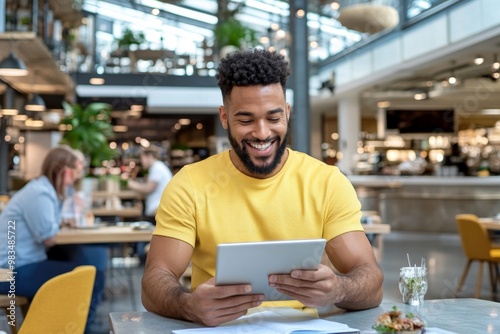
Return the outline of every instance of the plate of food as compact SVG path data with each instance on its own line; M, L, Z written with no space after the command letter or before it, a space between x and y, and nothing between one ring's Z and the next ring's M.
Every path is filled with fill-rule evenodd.
M395 306L393 306L393 309L380 315L376 320L376 324L372 327L379 333L388 334L421 334L425 333L425 326L423 321L412 313L408 313L403 315L402 311Z

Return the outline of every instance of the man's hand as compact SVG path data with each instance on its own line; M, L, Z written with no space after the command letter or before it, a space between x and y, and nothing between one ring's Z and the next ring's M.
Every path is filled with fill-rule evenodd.
M245 314L249 308L259 306L264 298L263 294L249 294L251 291L251 285L239 285L215 286L215 279L213 278L198 286L189 296L187 301L187 305L189 309L188 313L194 317L193 321L200 323L207 326L215 326L236 319Z
M139 186L139 182L138 182L134 180L129 179L128 181L127 179L127 187L133 190L134 190Z
M293 270L291 274L273 275L269 275L269 285L275 288L282 293L292 297L307 306L312 307L319 307L332 305L340 301L342 297L340 294L343 289L341 289L339 279L335 273L328 267L321 264L317 270Z
M286 294L310 307L336 306L348 310L360 310L375 307L381 303L383 294L382 286L383 275L377 263L370 245L364 233L360 231L356 231L343 234L329 241L325 249L329 259L338 274L326 265L322 265L315 271L303 270L293 270L291 274L285 275L269 275L269 284L280 292Z

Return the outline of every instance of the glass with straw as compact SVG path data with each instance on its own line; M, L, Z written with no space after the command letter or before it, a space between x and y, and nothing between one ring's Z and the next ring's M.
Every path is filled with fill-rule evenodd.
M421 266L417 267L416 264L412 267L409 258L408 254L408 259L409 267L403 267L400 269L399 286L400 291L403 296L403 303L411 305L416 306L423 304L424 296L427 291L427 272L425 263L425 259L422 258L421 262Z

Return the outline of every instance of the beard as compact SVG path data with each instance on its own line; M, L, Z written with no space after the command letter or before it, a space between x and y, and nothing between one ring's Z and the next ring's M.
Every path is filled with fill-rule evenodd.
M249 172L256 175L265 176L271 174L277 167L281 161L287 146L289 135L289 128L287 128L287 131L282 141L279 145L275 153L274 159L270 163L261 165L257 165L252 161L250 156L247 151L246 144L251 142L264 144L279 139L278 137L269 138L263 141L257 140L242 140L241 144L232 136L230 127L228 124L228 138L231 145L240 160Z

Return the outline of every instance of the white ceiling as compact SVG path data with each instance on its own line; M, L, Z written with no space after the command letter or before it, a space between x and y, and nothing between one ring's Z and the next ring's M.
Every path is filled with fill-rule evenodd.
M446 55L436 60L415 66L404 68L396 73L386 76L378 76L376 84L367 85L353 92L360 96L363 115L375 115L378 101L389 101L391 108L455 108L460 113L466 113L472 110L489 109L500 109L500 79L495 81L486 76L494 72L492 65L496 53L500 61L500 34L483 42L458 50L453 50ZM340 97L324 89L319 95L312 98L312 108L314 112L329 114L335 114L337 103ZM449 78L452 68L459 82L455 85L442 86L442 82ZM427 92L430 98L418 101L414 100L414 94L420 92ZM479 55L485 58L484 64L476 65L472 61Z

